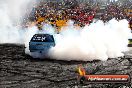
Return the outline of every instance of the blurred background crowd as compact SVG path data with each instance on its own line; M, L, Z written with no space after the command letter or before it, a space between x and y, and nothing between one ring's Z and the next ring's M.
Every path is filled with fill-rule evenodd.
M87 24L90 24L94 19L103 20L105 23L113 18L118 19L116 20L126 19L128 20L130 25L129 27L132 28L132 0L38 0L39 2L39 3L34 5L32 10L29 15L28 13L25 17L23 21L24 26L26 26L32 23L38 26L39 30L40 28L41 30L43 23L48 23L55 27L60 31L61 27L66 25L66 23L68 20L72 20L74 21L74 25L82 27Z

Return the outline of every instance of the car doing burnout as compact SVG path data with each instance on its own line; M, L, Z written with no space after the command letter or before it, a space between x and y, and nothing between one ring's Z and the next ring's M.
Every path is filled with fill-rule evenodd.
M55 43L53 35L47 34L35 34L31 39L29 43L29 49L31 53L35 52L44 54L48 54L47 53L50 48L55 46Z

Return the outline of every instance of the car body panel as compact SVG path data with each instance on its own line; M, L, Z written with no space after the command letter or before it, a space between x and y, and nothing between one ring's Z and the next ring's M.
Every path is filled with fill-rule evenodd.
M35 34L31 39L29 43L29 49L31 53L34 52L42 53L43 54L47 54L50 48L55 46L55 43L53 35L47 34Z

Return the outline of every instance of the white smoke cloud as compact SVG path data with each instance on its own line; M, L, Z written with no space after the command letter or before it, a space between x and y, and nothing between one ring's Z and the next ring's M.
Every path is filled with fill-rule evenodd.
M18 0L20 1L16 0L0 0L1 5L0 3L0 9L4 11L6 11L6 15L9 17L10 21L15 22L20 22L20 18L21 20L22 18L26 13L31 11L31 7L32 8L34 4L38 4L36 2L36 0Z
M21 22L21 20L24 16L26 12L30 12L31 8L33 4L33 2L34 4L36 0L18 0L20 1L16 0L0 0L0 43L24 43L24 41L23 37L25 32L24 33L24 29L23 31L20 26ZM30 11L27 11L28 10Z
M65 28L63 30L65 30L61 32L59 37L55 39L60 42L58 42L57 41L56 46L51 49L50 52L51 57L56 59L63 60L76 60L89 61L97 59L100 60L106 60L109 58L115 58L123 56L123 52L127 51L128 38L130 37L131 33L130 34L130 30L128 27L128 22L125 20L120 20L119 22L114 19L111 20L105 24L101 21L97 21L96 23L92 23L91 25L87 25L80 31L73 29L76 28L72 25L66 27L66 31Z
M78 28L73 25L73 22L69 21L67 25L67 26L62 27L62 30L59 35L55 33L55 28L48 24L44 24L43 29L44 30L40 31L35 27L31 27L30 29L26 29L31 31L27 31L27 35L26 40L27 39L25 44L27 48L26 49L26 53L36 58L38 57L42 58L46 58L44 56L39 53L30 53L29 48L29 42L32 36L36 33L46 33L54 35L56 46L50 49L49 53L49 57L52 58L59 60L68 60L68 61L72 60L91 61L96 59L97 60L102 60L104 61L108 59L109 58L115 58L120 57L124 55L123 52L127 51L128 40L131 35L130 30L128 27L128 23L125 19L123 20L118 21L114 19L113 19L108 22L109 23L104 23L101 21L100 20L96 22L91 24L92 25L87 25L83 28L78 29Z

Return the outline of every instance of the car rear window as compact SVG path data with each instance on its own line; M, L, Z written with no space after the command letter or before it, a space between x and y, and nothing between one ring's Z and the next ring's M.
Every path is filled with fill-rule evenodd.
M31 41L36 42L54 42L54 40L53 35L45 34L36 34L32 37Z

